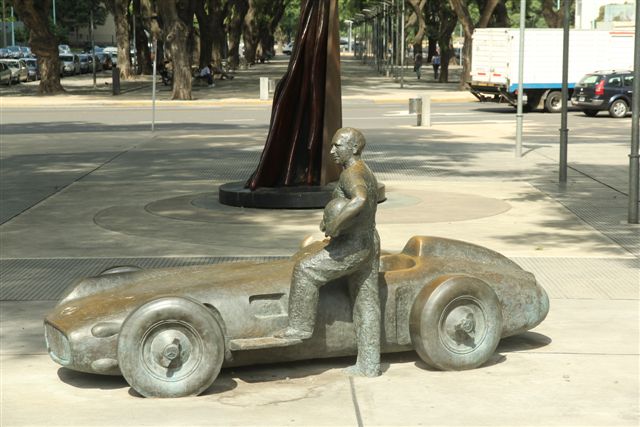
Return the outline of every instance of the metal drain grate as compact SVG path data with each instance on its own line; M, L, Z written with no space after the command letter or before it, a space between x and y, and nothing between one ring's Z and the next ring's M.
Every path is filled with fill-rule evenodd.
M578 258L514 258L513 260L530 272L534 273L539 283L543 286L551 298L568 299L640 299L640 259Z
M147 269L199 265L224 263L229 262L254 261L260 262L287 258L285 257L166 257L164 258L73 258L51 259L10 259L0 260L0 300L26 301L41 300L56 300L60 299L66 288L76 279L95 275L113 266L134 265Z

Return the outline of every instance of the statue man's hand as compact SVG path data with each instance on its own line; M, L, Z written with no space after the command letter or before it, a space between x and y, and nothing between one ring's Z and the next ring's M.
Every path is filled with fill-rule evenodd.
M328 224L325 224L325 229L321 231L325 231L325 236L330 237L336 237L339 235L339 231L338 224L336 221L332 221Z
M320 231L325 232L326 228L325 222L324 219L322 219L319 226L320 230Z

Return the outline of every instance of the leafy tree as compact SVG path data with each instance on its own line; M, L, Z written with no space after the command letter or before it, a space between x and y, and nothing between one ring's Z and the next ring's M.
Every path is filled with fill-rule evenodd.
M467 0L449 0L452 7L456 13L463 29L464 37L464 45L462 51L463 66L461 75L460 86L461 89L466 88L466 83L470 78L470 70L472 46L472 35L475 28L486 28L496 7L500 0L477 0L476 5L480 12L480 16L478 20L474 22L472 18Z
M104 0L107 8L113 15L116 28L117 56L117 64L120 71L120 79L130 79L132 75L130 55L130 38L129 17L129 7L131 0Z
M76 33L82 28L89 27L91 11L93 10L93 17L94 25L102 25L106 22L107 11L104 4L97 0L56 0L56 27L60 28L66 38L68 32Z
M14 6L21 19L29 30L29 43L33 52L37 55L41 74L41 78L38 89L39 94L56 94L65 92L60 83L60 75L58 49L58 40L54 35L51 28L49 18L49 14L51 10L51 0L22 0L14 2Z

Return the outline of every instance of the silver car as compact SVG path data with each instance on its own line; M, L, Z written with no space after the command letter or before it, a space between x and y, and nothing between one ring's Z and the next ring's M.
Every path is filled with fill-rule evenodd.
M78 55L72 54L59 54L60 62L60 74L64 76L67 75L73 75L81 73L80 62Z
M11 85L12 81L12 75L11 71L8 66L4 62L0 62L0 84Z
M15 83L24 82L28 81L28 67L23 59L2 59L0 61L6 64L11 71L11 80Z

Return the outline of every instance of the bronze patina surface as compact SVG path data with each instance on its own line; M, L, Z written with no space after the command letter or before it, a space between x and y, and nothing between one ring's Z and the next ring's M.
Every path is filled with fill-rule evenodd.
M81 279L71 286L68 293L45 319L45 331L49 353L54 361L69 369L100 374L121 375L120 359L127 355L152 356L151 361L137 367L156 381L154 385L144 388L131 384L143 395L169 397L198 394L215 380L215 374L203 379L198 387L174 389L174 371L165 366L164 351L171 352L174 337L189 343L199 341L186 337L184 316L158 314L151 326L141 327L142 332L152 331L137 342L124 342L120 334L131 315L145 306L167 298L196 302L199 307L207 307L221 334L194 330L202 341L213 342L225 357L218 359L214 351L209 359L204 354L202 362L232 366L353 355L357 352L355 327L352 321L352 305L345 278L339 279L321 287L315 328L311 338L292 347L260 347L253 339L270 336L288 325L287 309L292 271L298 260L324 248L328 242L317 242L302 249L290 259L265 263L236 263L152 270L125 271ZM436 332L456 345L444 346L447 363L421 350L420 357L432 366L442 369L466 369L484 364L492 354L484 349L488 336L506 337L524 332L534 327L544 319L549 309L548 297L533 276L505 257L488 249L463 242L433 237L412 237L400 253L381 256L378 278L382 327L380 341L382 353L425 348L421 333ZM490 307L474 296L467 297L463 285L459 295L449 298L456 304L438 312L444 322L438 320L426 325L424 312L433 309L424 293L433 294L433 288L450 288L466 278L482 282L496 294L502 321L498 326L478 321L472 326L467 314L483 318ZM469 341L464 334L478 336L484 340ZM448 330L447 320L451 317L454 322ZM162 332L176 336L160 336ZM470 364L469 359L480 355ZM131 383L130 374L124 376Z
M364 136L354 128L344 128L337 131L332 141L331 153L336 163L341 165L343 169L331 201L327 204L320 228L329 239L328 245L298 260L293 271L289 303L289 326L275 335L282 338L306 339L312 336L315 323L320 288L330 282L345 277L354 304L353 317L358 345L357 364L347 370L349 374L373 377L380 375L380 305L378 287L378 277L380 241L375 225L375 217L377 209L377 179L361 158L361 154L366 144Z

